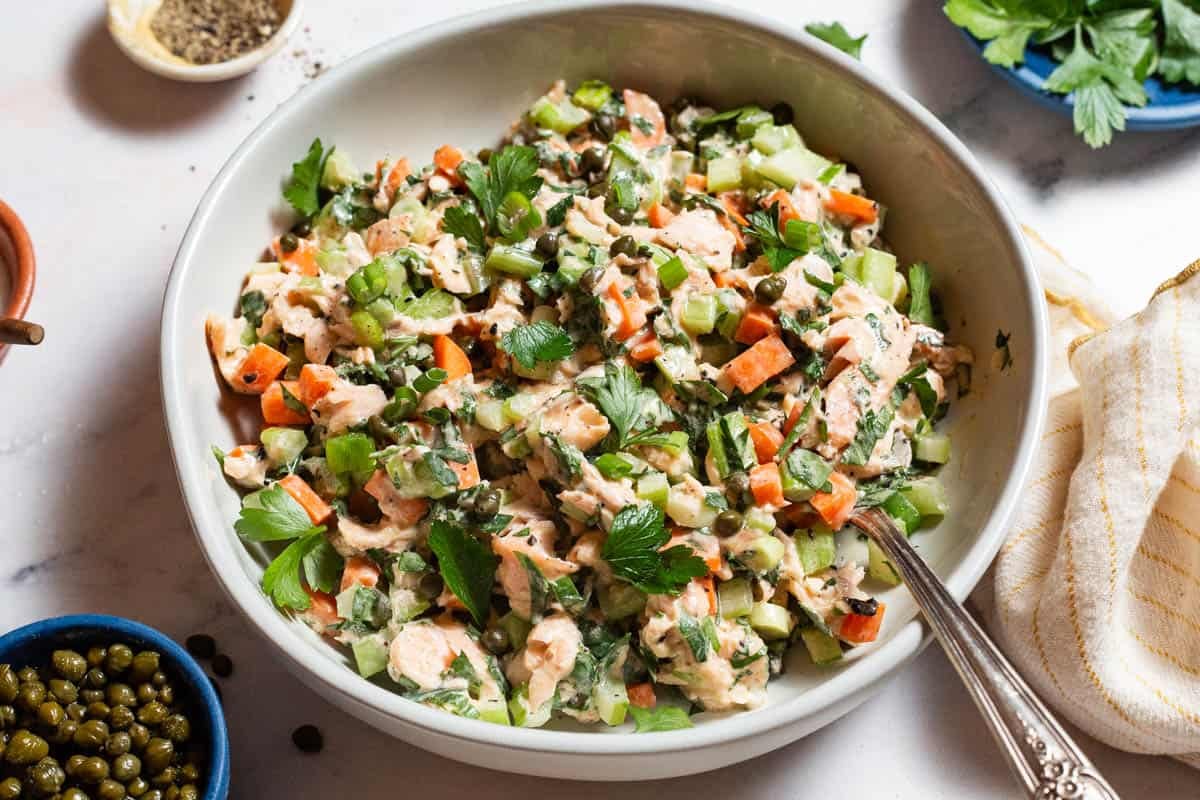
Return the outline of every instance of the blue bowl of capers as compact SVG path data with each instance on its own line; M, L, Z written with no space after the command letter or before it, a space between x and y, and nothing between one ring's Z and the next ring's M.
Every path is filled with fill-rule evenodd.
M0 636L0 800L47 797L69 800L137 798L141 800L225 800L229 792L229 745L221 703L212 683L194 659L169 637L141 623L119 617L75 614L32 623Z

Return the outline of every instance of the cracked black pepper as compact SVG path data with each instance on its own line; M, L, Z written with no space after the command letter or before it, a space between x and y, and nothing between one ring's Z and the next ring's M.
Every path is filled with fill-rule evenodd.
M280 27L281 18L274 0L165 0L151 19L151 30L157 39L172 53L194 64L211 64L227 61L262 46Z

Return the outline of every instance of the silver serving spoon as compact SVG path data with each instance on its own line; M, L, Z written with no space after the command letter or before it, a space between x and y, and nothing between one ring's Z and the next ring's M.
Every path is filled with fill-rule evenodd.
M1119 800L1119 796L969 614L919 556L888 515L876 508L858 512L849 520L878 544L904 581L933 630L1030 798L1041 800Z

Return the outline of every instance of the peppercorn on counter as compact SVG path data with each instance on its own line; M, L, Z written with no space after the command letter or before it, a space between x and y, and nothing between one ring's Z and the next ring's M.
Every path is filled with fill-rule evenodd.
M751 709L761 705L793 646L822 666L877 638L886 610L869 591L898 581L881 552L845 524L855 507L882 506L910 533L948 510L936 469L950 458L950 439L934 429L948 404L947 384L969 391L971 353L946 341L931 268L899 264L881 235L885 213L850 167L807 149L787 105L716 110L684 98L664 108L646 94L589 80L571 91L559 80L521 117L502 147L472 155L445 144L427 165L393 155L363 173L347 152L318 140L294 166L284 194L301 220L270 244L274 260L253 266L241 290L238 317L209 317L205 331L218 370L234 392L258 397L264 425L259 441L213 447L225 474L246 495L234 529L243 540L277 548L262 585L276 605L347 648L358 671L421 703L499 724L541 726L557 715L613 726L631 716L638 732L687 727L694 711Z

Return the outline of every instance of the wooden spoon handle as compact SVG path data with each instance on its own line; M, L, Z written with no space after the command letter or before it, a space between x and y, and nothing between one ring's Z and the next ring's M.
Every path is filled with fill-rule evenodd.
M17 319L7 318L0 318L0 344L38 345L44 340L44 330L41 325Z

